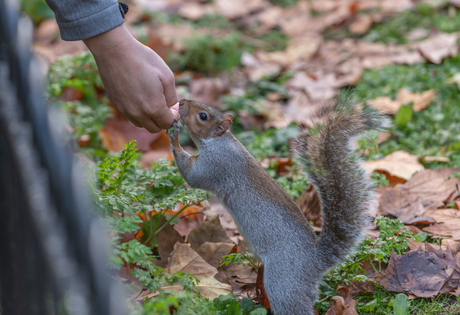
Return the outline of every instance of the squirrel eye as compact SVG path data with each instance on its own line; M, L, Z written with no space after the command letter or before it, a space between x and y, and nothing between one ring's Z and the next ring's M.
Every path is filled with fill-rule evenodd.
M202 121L206 121L208 117L207 118L207 114L203 113L199 113L199 117Z

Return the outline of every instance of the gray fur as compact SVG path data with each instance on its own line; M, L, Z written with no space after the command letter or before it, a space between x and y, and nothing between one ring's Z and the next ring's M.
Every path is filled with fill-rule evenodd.
M303 150L300 155L304 158L309 177L319 190L323 206L323 235L319 240L298 206L287 194L265 171L229 130L221 136L199 139L200 155L192 157L173 141L178 135L177 124L171 139L173 154L180 171L190 186L210 191L219 198L235 220L239 231L248 243L252 252L260 258L264 265L264 284L274 315L313 314L313 304L317 297L317 286L324 273L353 248L361 238L366 222L364 213L371 197L369 184L356 162L352 162L348 142L351 136L355 136L373 125L377 126L378 120L371 121L363 116L365 111L340 111L340 107L331 107L320 113L317 125L323 125L316 135L300 137L299 142ZM354 126L348 125L350 116L358 120ZM330 115L340 118L332 119ZM363 127L363 123L370 123ZM189 133L191 128L186 128Z

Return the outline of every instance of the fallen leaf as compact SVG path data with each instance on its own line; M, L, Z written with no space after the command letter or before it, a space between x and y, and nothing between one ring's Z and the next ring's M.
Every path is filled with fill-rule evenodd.
M423 228L423 232L424 231L431 233L433 236L440 237L451 237L453 240L460 241L460 231L458 223L458 219L457 222L453 223L442 223Z
M453 34L439 33L418 44L418 48L423 57L424 57L429 61L433 63L438 64L445 58L455 56L458 52L457 40L457 36L454 32Z
M161 230L158 235L158 251L159 255L162 260L167 260L169 256L174 249L174 247L177 242L182 243L183 239L181 235L174 229L172 225L168 224L166 227ZM164 217L162 217L159 223L159 226L162 226L166 221Z
M223 93L225 89L222 80L217 77L215 78L204 78L193 80L190 85L190 91L191 95L190 98L197 101L201 102L210 106L216 108L220 105L220 97Z
M365 170L369 173L376 171L383 171L387 172L391 175L405 180L410 180L415 173L424 169L424 166L418 161L418 157L410 154L404 151L397 151L390 154L381 159L372 161L366 161L363 166Z
M198 248L197 253L207 262L214 267L218 268L224 260L221 256L228 255L231 253L236 253L237 245L226 243L218 242L220 243L206 242Z
M349 284L343 287L347 288L350 292L351 297L353 298L361 294L361 293L368 292L372 294L374 294L374 283L370 281L349 281Z
M367 101L368 104L385 114L394 115L396 114L402 105L406 104L413 103L412 107L414 111L420 111L424 109L428 106L431 101L436 95L434 90L428 90L421 93L413 93L409 91L404 89L399 89L397 97L394 101L389 97L386 96Z
M297 72L292 79L287 82L286 87L291 88L300 89L306 92L312 99L325 101L330 99L337 94L338 89L337 85L337 81L335 75L331 73L320 78L316 79L311 78L309 75L303 72Z
M401 219L404 223L408 224L420 221L424 221L433 223L436 221L425 214L427 210L434 210L444 205L444 203L453 193L457 194L457 190L456 185L460 184L460 180L454 177L451 173L456 169L438 169L434 170L423 170L417 173L407 182L403 184L399 184L394 187L388 187L380 190L381 194L379 209L381 215L391 215Z
M371 26L373 22L372 16L367 14L359 15L358 16L354 22L350 24L349 29L353 34L357 34L360 35L364 34L368 31Z
M145 129L134 126L129 120L116 110L114 117L107 119L104 127L99 132L100 137L101 135L103 145L108 151L117 152L125 149L125 144L133 139L136 140L136 147L141 151L145 152L150 150L150 144L160 138L161 133L152 134Z
M214 13L215 9L211 5L207 5L191 2L185 2L179 7L178 14L183 17L192 20L198 20L204 17L205 15Z
M409 91L404 89L400 89L398 92L397 102L398 101L402 104L414 103L412 107L414 111L420 111L426 108L434 97L436 96L435 90L431 89L421 93L413 93Z
M426 244L426 250L422 251L411 251L402 255L392 254L384 277L380 283L387 290L406 293L407 292L415 295L418 297L433 297L437 296L439 292L454 271L455 264L451 252L444 250L436 250L428 244Z
M245 266L241 264L242 265L238 265L231 263L227 266L222 266L217 269L222 271L226 282L233 286L234 291L238 291L242 290L246 287L256 285L257 275L257 271L249 265Z
M188 241L190 244L192 249L197 250L203 244L207 242L213 242L218 243L220 242L234 244L231 240L227 235L220 222L219 216L214 216L206 221L201 225L191 231L188 237Z
M321 203L317 192L313 185L309 185L296 201L296 202L300 207L303 213L309 222L314 222L316 227L321 227Z
M286 66L300 60L307 61L317 52L322 40L319 36L305 36L303 37L297 37L291 40L285 50L271 53L267 53L267 57L270 61L278 64L284 66Z
M353 300L350 293L349 289L345 287L340 287L340 285L337 289L340 295L332 297L332 303L330 307L324 315L358 315L355 308L358 304L358 301Z
M209 264L202 258L191 248L187 244L175 243L174 250L171 254L169 262L165 269L169 273L180 271L193 275L199 279L200 283L196 285L196 287L202 295L208 298L213 299L222 294L225 295L232 292L232 288L230 285L222 283L215 279L214 276L218 273L217 269ZM184 289L179 285L175 285L171 286L166 286L162 287L162 290L170 290L181 291ZM157 292L152 294L159 294ZM152 297L149 294L148 297Z
M232 20L233 19L247 15L252 12L258 10L262 9L270 4L264 0L215 0L215 5L216 11L220 13L228 19Z
M428 156L424 156L426 157L419 157L420 162L421 161L428 162L446 162L446 163L450 162L450 159L446 157Z
M374 99L370 100L367 101L368 104L384 114L395 115L398 111L402 104L398 101L396 100L392 100L390 97L386 96L382 96L384 97L378 97Z
M416 28L407 33L406 37L409 41L413 41L421 39L429 36L430 32L429 30L421 28Z

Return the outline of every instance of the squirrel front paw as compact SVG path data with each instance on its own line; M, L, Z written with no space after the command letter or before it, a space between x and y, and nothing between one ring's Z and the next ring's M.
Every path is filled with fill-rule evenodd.
M169 137L172 144L176 144L175 143L176 140L178 143L179 137L179 130L180 130L178 125L178 121L176 120L174 120L173 125L173 132L170 132L168 129L166 132Z

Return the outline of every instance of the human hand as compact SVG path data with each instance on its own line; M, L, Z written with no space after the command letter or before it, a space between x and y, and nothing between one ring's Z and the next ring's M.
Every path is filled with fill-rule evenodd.
M153 50L139 42L131 35L123 24L111 30L94 37L84 40L84 42L95 58L101 77L110 100L119 111L138 127L143 127L152 133L156 133L163 129L171 128L174 120L173 114L177 116L178 100L175 88L174 75L166 64ZM170 110L173 105L177 105Z

